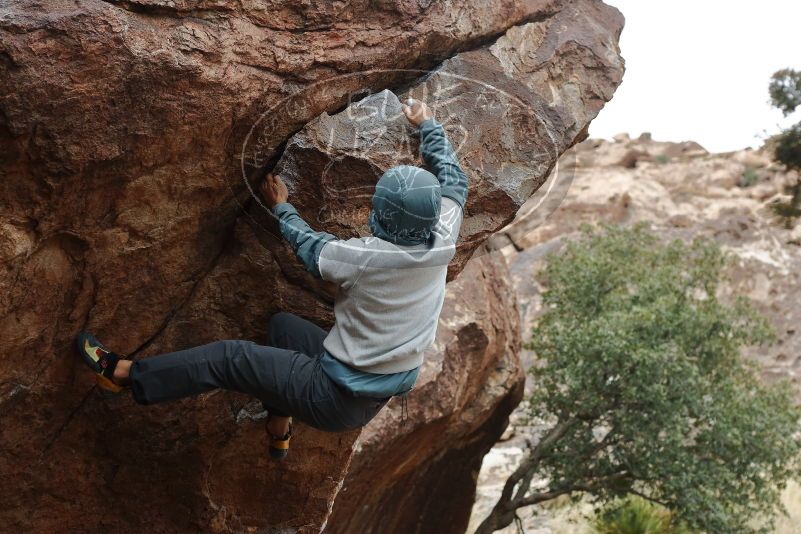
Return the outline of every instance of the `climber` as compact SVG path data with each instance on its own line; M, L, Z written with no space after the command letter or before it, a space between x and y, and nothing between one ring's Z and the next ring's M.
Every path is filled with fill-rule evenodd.
M276 218L281 232L307 270L315 276L339 285L334 307L335 323L330 333L295 315L277 312L269 322L266 346L239 340L218 341L206 345L134 361L112 352L87 331L76 336L79 353L95 373L98 386L114 394L129 386L137 403L152 404L183 398L219 388L246 393L260 399L268 414L266 426L270 455L278 460L286 455L292 433L292 417L321 430L335 432L358 428L368 423L392 397L410 392L417 378L425 349L433 343L443 301L448 264L454 255L467 192L467 179L442 128L425 103L410 98L401 107L409 122L419 128L421 155L434 174L415 166L399 166L387 169L376 184L369 221L372 236L342 240L328 233L313 231L288 201L288 189L279 177L269 174L261 186L262 195Z

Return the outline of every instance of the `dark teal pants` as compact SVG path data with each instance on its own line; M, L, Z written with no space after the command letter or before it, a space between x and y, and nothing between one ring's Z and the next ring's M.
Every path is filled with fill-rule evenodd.
M136 361L131 368L130 379L135 400L142 404L152 404L174 400L210 391L218 388L246 393L259 399L270 413L281 416L290 416L320 430L335 432L358 428L368 423L389 400L354 396L331 380L319 364L326 332L312 323L288 313L278 313L271 318L268 328L268 346L259 345L249 341L227 340Z

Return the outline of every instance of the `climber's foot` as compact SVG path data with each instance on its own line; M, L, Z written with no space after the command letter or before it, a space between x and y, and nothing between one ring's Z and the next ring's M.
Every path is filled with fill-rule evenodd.
M94 372L98 386L106 393L118 393L123 390L123 385L127 376L127 370L131 367L129 362L118 367L123 357L110 351L99 342L95 336L87 332L82 332L75 337L78 351L85 363ZM121 376L124 370L126 377Z
M270 457L276 460L281 460L286 457L289 447L289 442L292 435L292 425L291 418L275 417L268 417L267 424L267 430L270 440L269 449ZM276 426L280 427L287 430L282 434L280 432L275 432Z

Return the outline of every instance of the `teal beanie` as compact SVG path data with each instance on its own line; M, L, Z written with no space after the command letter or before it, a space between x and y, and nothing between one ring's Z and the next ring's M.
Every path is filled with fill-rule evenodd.
M439 216L441 199L441 189L437 178L431 173L419 167L403 165L391 168L382 175L377 184L372 200L373 209L370 215L370 229L374 236L401 245L409 246L426 243Z

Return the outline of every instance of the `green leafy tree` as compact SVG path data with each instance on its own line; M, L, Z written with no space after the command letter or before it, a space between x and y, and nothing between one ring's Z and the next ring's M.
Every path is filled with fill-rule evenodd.
M538 363L530 369L536 388L530 399L530 417L547 425L505 484L500 499L478 529L479 534L489 533L515 522L518 509L566 495L583 496L600 505L631 494L665 507L676 521L690 529L713 533L760 532L746 525L751 518L761 518L768 527L787 479L799 473L799 414L787 383L765 386L759 381L756 369L739 355L743 346L768 342L772 337L766 322L741 299L726 305L715 296L726 257L715 244L701 241L662 243L642 226L631 229L605 227L601 233L586 228L582 238L569 244L561 255L550 257L540 277L547 288L543 295L544 312L534 327L528 347L535 351Z
M794 112L801 104L801 72L788 69L777 71L772 77L769 89L772 104L783 112L785 116ZM774 142L774 155L777 161L784 164L789 170L801 171L801 123L798 123L777 136ZM774 202L771 206L774 212L784 223L786 228L792 228L796 221L801 215L801 176L785 186L785 192L790 198L785 201L781 200Z
M801 103L801 72L790 69L783 69L773 74L769 87L769 92L772 104L783 112L785 116L790 115Z

